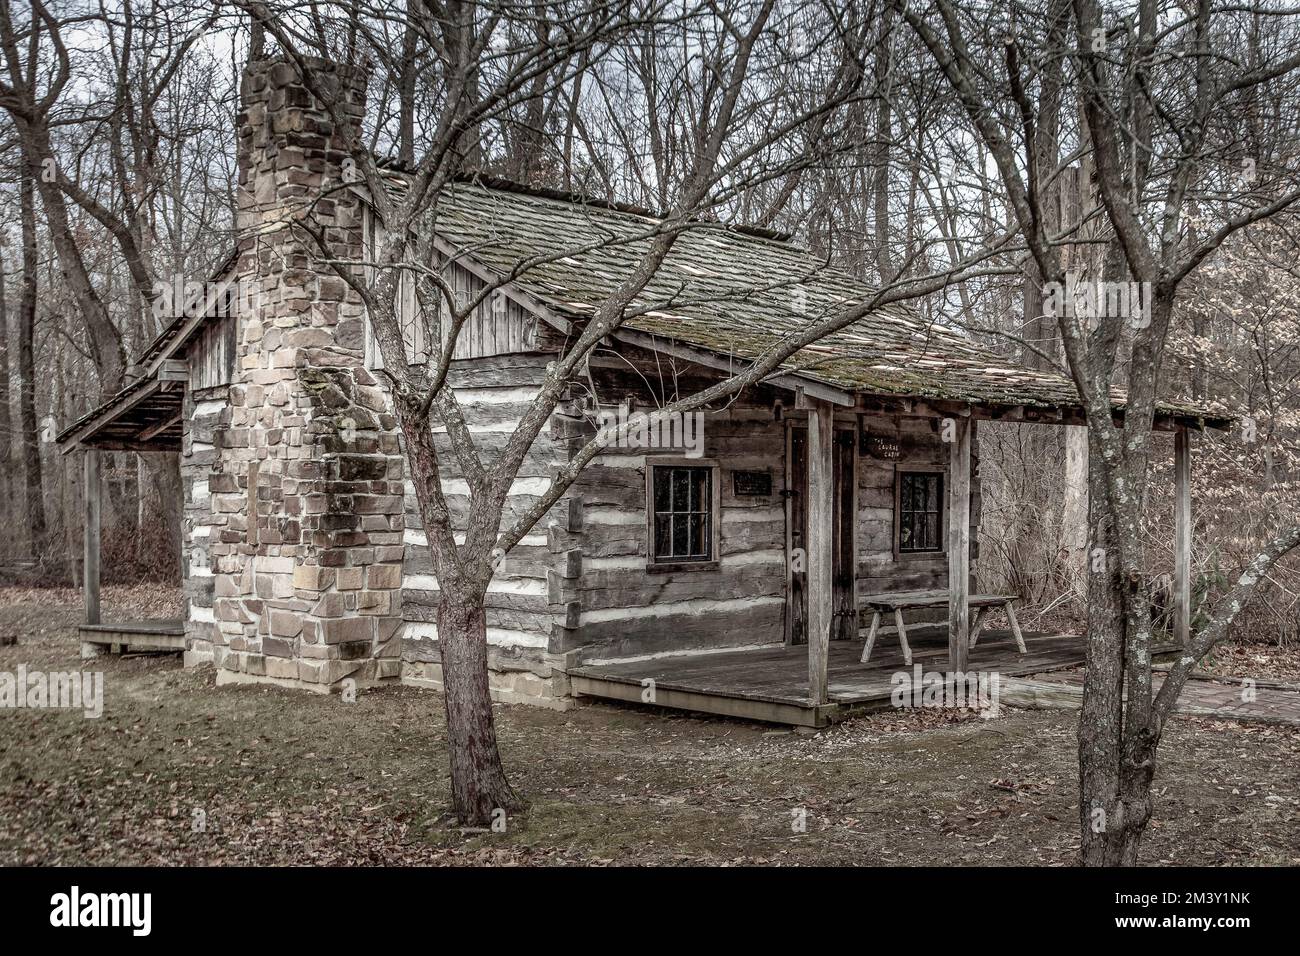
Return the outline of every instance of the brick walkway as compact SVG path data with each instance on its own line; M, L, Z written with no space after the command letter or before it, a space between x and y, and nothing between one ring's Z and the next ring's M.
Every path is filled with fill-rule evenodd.
M1269 681L1256 681L1253 688L1246 679L1210 679L1193 678L1187 682L1175 706L1176 712L1190 715L1300 727L1300 688ZM1037 675L1031 678L1002 678L1001 701L1014 706L1060 709L1078 709L1082 699L1082 672L1072 671ZM1156 673L1155 678L1157 689L1163 680L1163 675Z

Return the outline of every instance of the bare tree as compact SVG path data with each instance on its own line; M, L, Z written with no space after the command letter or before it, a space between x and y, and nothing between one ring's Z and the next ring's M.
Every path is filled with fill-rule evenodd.
M1200 0L1191 13L1143 0L1134 21L1106 22L1097 0L1075 0L1072 60L1085 124L1075 148L1091 150L1100 198L1127 275L1143 288L1143 322L1103 319L1090 327L1085 317L1064 309L1056 316L1066 358L1090 427L1091 552L1102 557L1089 581L1086 690L1080 725L1080 819L1085 864L1133 864L1151 812L1150 790L1159 742L1177 697L1197 662L1220 640L1274 563L1300 544L1300 526L1283 527L1262 547L1199 626L1157 691L1152 680L1152 593L1144 569L1143 511L1153 454L1151 433L1174 306L1181 284L1233 234L1285 211L1300 199L1293 150L1278 142L1267 156L1241 156L1234 130L1254 91L1269 89L1296 108L1289 80L1300 67L1300 55L1258 54L1242 63L1231 39L1236 12L1216 12L1208 0ZM1043 280L1067 286L1061 251L1068 238L1053 230L1043 198L1060 171L1039 148L1042 118L1028 90L1043 61L1061 56L1049 29L1031 32L1010 7L995 10L1003 37L979 48L970 43L989 24L989 9L962 10L953 0L936 0L929 12L896 4L942 71L995 162L1018 226ZM1123 425L1112 423L1111 387L1122 384L1127 402ZM1191 235L1186 218L1194 196L1202 218L1213 217L1213 227ZM1252 177L1242 183L1243 158ZM1132 357L1121 363L1121 345Z
M463 820L482 825L496 808L511 809L521 803L506 779L498 754L488 688L484 602L496 555L509 551L557 502L602 447L595 439L573 454L533 505L503 529L503 506L523 458L597 347L632 317L680 303L646 293L680 236L709 222L752 190L796 174L860 143L837 119L841 110L860 101L867 74L863 57L875 33L867 8L824 9L807 47L835 65L824 76L804 76L775 36L772 22L786 11L774 0L756 5L710 2L672 16L656 5L552 6L546 37L532 20L511 34L499 9L488 6L464 21L478 66L470 91L436 24L412 7L422 45L454 84L425 128L434 130L395 190L358 135L352 155L370 194L384 237L367 264L371 279L339 255L309 220L297 224L364 302L383 360L440 592L437 621L449 734L454 812ZM668 199L665 210L632 235L595 237L588 247L559 249L521 261L465 301L457 298L439 269L432 241L437 203L468 155L463 140L535 95L539 75L568 83L587 52L631 33L633 51L659 50L668 58L642 78L670 66L678 75L656 102L676 104L662 131L674 145L645 187ZM513 433L489 459L478 446L447 378L457 337L472 311L505 284L558 259L602 248L620 243L634 253L635 264L573 332ZM911 270L864 301L839 305L778 339L758 359L712 385L664 406L667 412L703 407L761 381L806 346L886 305L934 292L1012 243L1001 230L963 262L922 273ZM414 274L423 316L444 315L444 328L425 330L432 354L426 367L409 363L395 302L400 273ZM256 4L249 8L294 60L307 85L338 115L326 84L317 82L285 15ZM444 493L434 426L446 429L451 462L470 487L469 513L463 529L455 526ZM519 38L491 53L494 35ZM791 96L787 83L808 84Z
M20 213L22 244L22 289L17 321L19 414L22 457L25 481L24 500L33 557L40 560L46 549L46 522L43 493L43 482L36 405L36 369L34 344L37 308L38 246L35 209L35 190L28 171L23 170L20 183Z
M125 355L122 338L92 280L76 237L64 196L58 184L59 168L50 131L51 112L72 78L71 56L63 41L60 22L40 0L31 0L31 15L25 22L15 21L10 0L0 1L0 53L3 57L7 75L0 83L0 106L7 111L16 128L27 173L40 194L47 224L62 266L64 279L75 297L88 333L100 378L100 395L111 396L121 385L125 369ZM42 52L48 41L52 64L42 63Z
M709 70L700 76L703 109L692 131L697 155L677 189L673 208L646 236L642 259L548 373L545 385L498 458L488 465L481 460L453 391L445 386L456 335L476 302L457 304L437 275L423 269L422 295L446 296L452 313L450 345L437 347L427 374L409 365L394 305L396 265L431 262L431 250L407 241L412 225L425 216L458 163L473 159L474 149L463 144L483 115L535 92L533 81L559 67L579 49L592 45L629 17L626 9L600 7L583 10L586 22L557 42L553 35L535 39L494 87L464 68L464 59L480 57L498 23L490 14L481 22L466 16L456 50L469 44L473 52L450 54L448 68L460 87L450 97L442 142L435 141L408 181L405 201L391 202L380 185L380 174L368 156L356 156L371 188L387 239L377 259L383 266L374 287L361 287L389 379L408 461L441 590L438 623L446 700L455 812L467 822L486 823L495 808L516 809L521 803L507 782L498 753L488 690L484 596L493 571L493 549L509 550L558 499L580 469L558 477L527 518L499 536L502 511L512 481L527 452L593 349L625 321L628 308L655 274L681 232L710 204L710 190L721 178L720 160L740 112L754 54L775 5L769 0L746 20L727 18L725 29L699 39L708 43ZM437 420L448 428L455 457L474 490L464 546L455 545L451 515L443 495L431 425ZM855 63L848 61L842 81L832 92L824 109L851 95L857 81Z

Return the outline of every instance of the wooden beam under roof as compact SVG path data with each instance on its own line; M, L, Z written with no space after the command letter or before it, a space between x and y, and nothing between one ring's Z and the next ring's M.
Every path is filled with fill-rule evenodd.
M949 426L952 432L943 437L949 444L949 469L947 477L947 543L949 604L948 669L951 674L966 673L968 663L970 630L970 559L971 469L974 422L968 417L953 417Z
M183 413L181 408L178 407L174 415L146 429L139 434L138 441L148 443L169 429L173 428L181 423Z
M169 428L178 424L185 386L184 382L173 380L150 379L133 385L59 437L65 455L75 447L88 445L106 450L157 451L179 450L179 437L162 442L157 442ZM161 422L167 424L146 438L141 435Z
M807 446L807 558L808 622L807 631L809 702L813 707L828 704L828 659L833 610L833 570L835 494L833 450L834 428L833 407L830 403L801 394L799 399L808 411Z
M952 400L938 400L901 396L884 396L859 394L854 411L864 414L939 419L963 415L976 420L999 421L1033 424L1086 426L1087 421L1083 408L1028 405L1005 405L993 403L970 403ZM1208 428L1225 429L1232 421L1228 417L1208 419L1195 416L1163 413L1155 416L1151 430L1159 432L1174 432L1184 429L1203 431ZM1125 415L1123 408L1115 408L1111 417L1116 427L1123 426Z
M752 364L750 360L738 357L725 356L710 350L636 330L620 329L610 337L631 345L690 361L703 367L730 374L741 373ZM774 385L840 406L853 407L855 400L853 392L794 373L775 373L761 379L758 384Z
M83 596L86 625L98 625L101 619L100 596L101 542L101 505L102 487L99 464L99 452L93 448L87 448L84 452L83 467Z

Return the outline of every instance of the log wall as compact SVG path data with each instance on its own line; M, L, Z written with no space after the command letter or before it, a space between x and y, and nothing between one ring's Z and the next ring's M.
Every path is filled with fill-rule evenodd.
M701 462L717 462L721 510L719 561L709 568L660 570L648 564L646 467L657 457L682 458L682 449L606 447L550 513L501 563L487 597L488 638L495 667L548 674L567 654L590 660L771 643L783 640L786 578L785 491L786 424L773 413L779 391L753 389L738 402L705 412ZM881 460L864 450L859 459L857 537L859 592L938 588L948 584L945 553L894 556L894 495L898 471L947 468L948 454L938 423L920 419L867 418L866 430L894 435L899 447L897 460ZM526 458L507 501L503 527L524 511L549 487L550 475L595 434L595 411L627 403L640 412L706 386L708 379L697 369L652 370L642 356L632 356L635 371L622 359L597 362L590 377L557 412ZM499 451L540 387L549 352L456 361L451 380L485 460ZM407 661L436 663L436 606L439 594L412 484L407 483L403 616L407 623L403 654ZM458 532L464 529L469 507L468 488L458 471L445 438L439 438L445 492ZM736 471L766 471L772 476L770 496L736 495ZM660 390L670 378L675 392Z
M774 418L771 393L764 388L729 406L704 413L702 461L717 461L721 512L719 562L708 569L660 570L648 565L646 466L656 457L681 458L682 450L609 447L598 456L570 490L565 519L550 531L554 550L581 552L580 574L561 583L577 628L558 628L553 651L581 648L584 658L635 656L686 649L754 645L782 640L785 590L784 426ZM596 367L590 383L602 408L614 408L631 397L641 411L695 392L708 381L691 377L691 369L666 370L648 363L638 372ZM735 495L735 471L767 471L772 477L770 496ZM595 430L584 423L567 436L575 452Z
M183 406L184 427L180 467L184 499L182 517L182 576L187 603L185 627L188 663L213 659L213 647L218 638L214 606L214 577L211 547L225 535L237 535L245 529L241 518L232 526L232 516L214 509L214 496L223 490L220 462L223 433L230 423L231 413L227 386L200 390L187 390Z
M547 681L554 676L548 651L553 623L565 612L548 599L548 574L565 560L551 548L546 527L558 518L558 507L501 559L487 594L486 611L491 666L498 672L519 671ZM483 461L488 464L501 450L539 390L551 353L535 353L456 360L449 381L459 400ZM440 593L412 481L406 480L406 521L402 608L404 621L403 660L415 664L438 664L436 611ZM503 513L503 530L528 509L549 486L551 473L565 453L546 428L528 453L513 484ZM458 542L462 542L470 505L467 483L463 479L442 426L435 427L435 440L443 467L442 482Z

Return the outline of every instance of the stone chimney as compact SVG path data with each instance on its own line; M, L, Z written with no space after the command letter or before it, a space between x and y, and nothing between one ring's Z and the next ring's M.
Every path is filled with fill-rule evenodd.
M403 471L396 426L382 389L364 364L364 310L357 295L323 258L360 258L363 252L363 205L345 172L353 132L364 116L366 72L315 59L307 63L318 89L339 101L344 128L339 128L288 59L251 63L244 73L238 136L238 278L241 287L235 384L230 389L230 424L219 437L219 456L209 485L215 511L226 519L211 554L217 636L213 651L219 682L266 679L325 691L400 676L400 594L403 550ZM321 256L306 228L323 233L330 253Z

